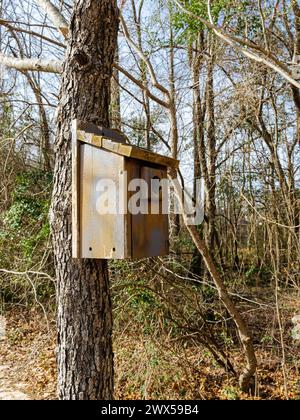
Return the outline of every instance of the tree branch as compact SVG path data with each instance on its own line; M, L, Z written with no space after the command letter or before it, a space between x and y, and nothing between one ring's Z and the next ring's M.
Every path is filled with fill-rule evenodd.
M60 62L53 60L31 59L31 58L22 59L8 56L0 52L0 64L10 68L13 68L20 71L38 71L50 73L62 73L62 65Z
M141 50L133 41L130 36L129 33L127 26L123 17L120 14L120 20L125 39L132 48L140 58L146 65L148 69L151 79L152 85L166 95L169 96L169 91L163 86L159 83L156 77L155 72L152 65L150 61Z
M157 97L156 95L152 94L148 88L140 81L137 79L130 73L126 70L121 67L116 63L114 63L114 67L119 71L124 74L127 78L137 85L140 89L146 93L148 97L162 106L168 109L170 108L170 104Z
M65 39L68 38L69 29L69 25L68 23L64 17L56 7L52 4L50 0L36 0L36 3L48 14L50 19L52 22L63 36Z
M234 39L228 35L221 31L219 27L215 26L213 20L211 12L211 1L207 0L208 8L208 12L210 23L213 27L214 33L220 38L224 40L230 45L245 56L257 62L261 63L270 68L279 74L287 80L291 84L299 88L300 88L300 84L286 71L286 66L281 63L277 60L270 61L270 60L256 54L243 47L240 46L235 43L236 42L243 44L244 41L235 37ZM258 49L264 55L268 56L270 54L266 52L261 48ZM251 44L247 43L247 48L254 48Z
M187 9L181 4L179 0L172 0L182 11L195 19L199 20L203 24L209 28L221 39L240 53L254 61L261 63L270 68L279 74L295 87L300 88L300 83L295 80L287 70L286 66L275 59L271 61L268 56L271 54L267 54L262 48L241 39L234 37L223 32L221 28L215 25L213 21L210 9L210 0L208 0L208 12L210 21L207 20L193 13ZM251 51L250 52L250 48L257 50L263 55L261 56ZM245 45L241 46L240 44Z
M44 40L49 43L51 43L57 46L62 48L66 48L66 45L60 42L50 38L38 32L33 31L20 28L12 25L12 22L1 19L0 20L0 25L2 25L6 27L9 31L13 31L23 33L37 37L38 37Z

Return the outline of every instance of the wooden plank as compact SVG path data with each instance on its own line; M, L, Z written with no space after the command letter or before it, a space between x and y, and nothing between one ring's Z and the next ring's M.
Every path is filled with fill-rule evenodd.
M77 124L75 119L72 125L72 254L73 258L80 258L80 194L80 143L77 139Z
M85 143L92 145L99 148L102 148L102 144L103 138L104 137L96 135L79 130L77 130L77 139L82 142Z
M126 208L127 213L125 216L125 258L132 258L133 254L132 249L132 216L128 209L128 203L130 199L134 192L128 191L128 186L131 180L135 179L139 177L139 166L135 160L126 158L125 161L125 169L127 176L127 183L126 187L127 191Z
M110 153L102 149L96 148L86 144L82 144L81 149L81 168L82 172L80 201L81 205L80 228L81 242L81 258L109 259L123 259L125 256L125 215L119 213L117 208L115 214L104 214L99 211L99 201L103 192L99 183L102 179L109 180L114 183L116 190L116 195L113 197L117 205L120 199L120 187L119 180L120 172L124 170L124 157Z
M102 147L115 153L128 157L139 160L150 162L158 165L162 165L166 167L178 168L179 164L179 161L175 159L158 154L154 153L142 148L137 147L132 145L116 143L110 139L102 138Z
M123 144L121 143L117 143L109 139L103 138L102 143L102 147L107 150L109 151L123 156L130 157L130 153L131 149L132 146Z
M134 228L133 225L136 220L136 216L132 215L129 207L129 203L132 197L135 193L135 191L129 191L129 185L131 181L140 177L140 167L139 162L133 159L126 158L126 167L128 179L128 183L127 187L128 193L128 199L127 208L128 214L126 220L127 224L126 229L126 236L127 240L128 254L130 258L134 258L134 245L133 232Z
M179 166L179 161L175 159L152 152L146 149L128 144L127 137L122 133L116 130L107 129L107 128L79 120L74 120L74 126L76 126L78 131L78 140L104 148L118 154L136 159L154 163L160 165L177 169Z
M169 252L168 231L169 233L168 220L168 215L161 214L161 205L160 208L160 214L151 214L150 200L149 203L149 214L142 214L132 215L132 258L138 258L151 257L167 255ZM153 176L157 176L158 170L155 168L149 168L140 164L140 178L147 174L146 179L147 183L152 177L148 175L153 171ZM160 174L165 178L167 177L167 169L162 166Z
M131 145L114 141L101 136L90 133L85 132L81 130L78 130L77 135L78 139L83 142L109 151L126 157L148 162L155 164L173 168L178 168L179 164L178 160L165 156L148 151L148 150Z
M179 161L175 159L165 156L151 152L145 149L139 148L135 146L132 146L130 157L133 158L144 161L153 163L167 167L173 168L176 169L179 167Z
M111 152L130 158L153 163L157 165L161 165L166 167L177 168L179 165L179 161L175 159L165 156L148 151L148 150L131 145L117 142L111 140L104 137L85 132L81 130L77 130L77 137L80 141L94 146L100 148L102 148Z
M98 136L102 136L107 138L112 139L117 142L125 142L126 144L126 136L122 133L116 130L109 129L101 126L98 126L92 123L81 121L83 120L77 120L77 129L83 131L87 133L94 134Z
M124 156L143 161L150 162L155 164L173 168L178 168L179 164L179 161L175 159L158 154L154 153L142 148L137 147L132 145L116 143L110 139L102 138L102 147L113 152Z

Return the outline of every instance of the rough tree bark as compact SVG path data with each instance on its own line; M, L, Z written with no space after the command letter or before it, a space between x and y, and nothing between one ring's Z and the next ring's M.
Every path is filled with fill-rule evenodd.
M111 80L111 96L110 113L111 127L116 130L120 130L120 132L122 128L121 115L121 105L120 107L121 100L120 95L119 74L119 70L114 67L113 72L113 76ZM119 49L117 45L115 52L115 57L114 59L115 63L119 63Z
M110 85L115 48L117 44L118 14L116 0L75 0L71 24L69 41L63 73L60 104L58 112L58 130L56 140L56 156L53 199L51 215L51 220L58 287L57 293L58 315L58 391L60 399L73 399L88 400L111 399L113 395L113 376L112 327L112 313L108 274L106 262L98 260L73 260L71 253L71 120L77 118L100 125L109 126Z

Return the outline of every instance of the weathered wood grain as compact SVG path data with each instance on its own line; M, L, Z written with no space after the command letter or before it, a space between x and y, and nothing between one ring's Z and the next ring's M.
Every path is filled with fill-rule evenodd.
M86 143L91 144L97 147L105 149L112 152L126 157L148 162L163 166L172 168L177 169L179 165L179 161L175 159L155 153L148 151L148 150L119 141L109 138L102 134L98 133L97 134L89 132L86 132L82 130L78 130L77 135L79 140Z
M81 205L80 220L81 254L81 258L108 259L125 259L125 215L120 213L118 208L121 198L120 175L124 170L124 157L110 153L104 150L87 145L81 145L81 166L80 201ZM106 179L114 183L116 194L114 198L115 214L101 214L97 207L97 203L103 191L99 191L99 181ZM114 189L111 189L112 194L114 197Z
M141 258L167 255L169 252L169 241L168 214L162 214L162 210L161 195L159 198L159 210L158 214L152 214L151 211L150 195L147 199L146 197L143 199L148 201L148 214L139 214L131 216L132 230L132 258ZM156 168L146 167L139 163L139 177L145 180L148 184L149 195L151 188L151 179L154 177L159 177L160 179L167 178L167 169L164 167Z

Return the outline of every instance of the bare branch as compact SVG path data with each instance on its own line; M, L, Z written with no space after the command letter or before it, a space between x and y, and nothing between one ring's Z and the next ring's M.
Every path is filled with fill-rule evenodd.
M287 80L291 84L299 88L300 90L300 84L285 70L285 66L280 64L276 59L276 63L269 60L252 52L247 49L236 44L234 41L238 41L240 43L244 42L241 40L236 38L235 37L233 41L230 36L220 31L220 28L214 25L214 24L211 12L210 4L210 0L206 0L208 1L208 13L211 25L214 27L213 30L216 35L220 38L224 40L230 45L245 56L255 61L263 64L270 68L279 74ZM261 49L261 53L265 55L269 55L269 54ZM249 47L249 44L246 45Z
M36 0L37 4L48 14L50 19L59 31L64 37L65 39L68 38L69 29L69 25L65 18L64 17L56 7L52 4L50 0Z
M12 25L12 22L1 19L0 20L0 25L2 25L8 28L10 31L19 32L31 35L42 39L57 46L62 48L66 48L66 45L60 42L50 38L38 32L33 31L20 28Z
M55 283L53 279L46 273L39 272L33 271L18 272L12 270L0 269L0 272L17 276L27 277L26 278L30 284L33 290L34 296L36 302L41 308L43 312L47 326L47 329L49 333L50 329L48 317L45 308L38 298L38 295L36 287L30 276L31 275L40 276L48 279Z
M46 278L55 284L56 282L50 275L44 272L34 271L30 270L21 272L13 270L9 270L2 268L0 268L0 272L7 274L9 274L21 276L31 275L38 276L44 278Z
M248 58L259 63L261 63L270 68L279 74L285 79L292 85L300 89L300 83L295 80L287 70L286 66L277 60L271 61L268 56L271 55L266 52L260 47L255 46L255 45L243 40L224 33L222 29L214 24L210 8L210 0L208 0L208 12L210 21L207 20L193 13L187 9L181 4L179 0L173 0L174 3L185 13L198 20L203 24L212 30L221 39L236 50ZM249 48L259 51L262 55L252 52ZM245 45L246 47L240 46Z
M126 24L124 19L121 14L120 16L120 20L123 32L126 40L140 58L142 60L143 60L147 67L150 75L153 86L159 90L166 95L169 96L169 91L163 86L159 83L156 77L156 75L152 65L150 61L141 50L134 42L131 38Z
M300 228L300 225L292 226L287 225L280 223L275 220L272 220L264 216L257 210L255 206L251 204L251 203L247 198L242 192L240 192L240 196L244 199L251 208L259 217L261 219L265 221L270 224L273 224L286 229L291 229L291 230L295 229L295 230Z
M54 60L32 59L30 58L22 59L8 56L0 52L0 64L10 68L13 68L20 71L38 71L52 73L62 73L62 64L59 62Z
M121 67L116 63L114 63L114 67L119 71L124 74L127 78L137 85L142 90L146 93L148 97L162 106L168 109L170 108L170 104L157 97L157 96L151 93L147 86L145 86L142 82L137 79L130 73L126 70Z

